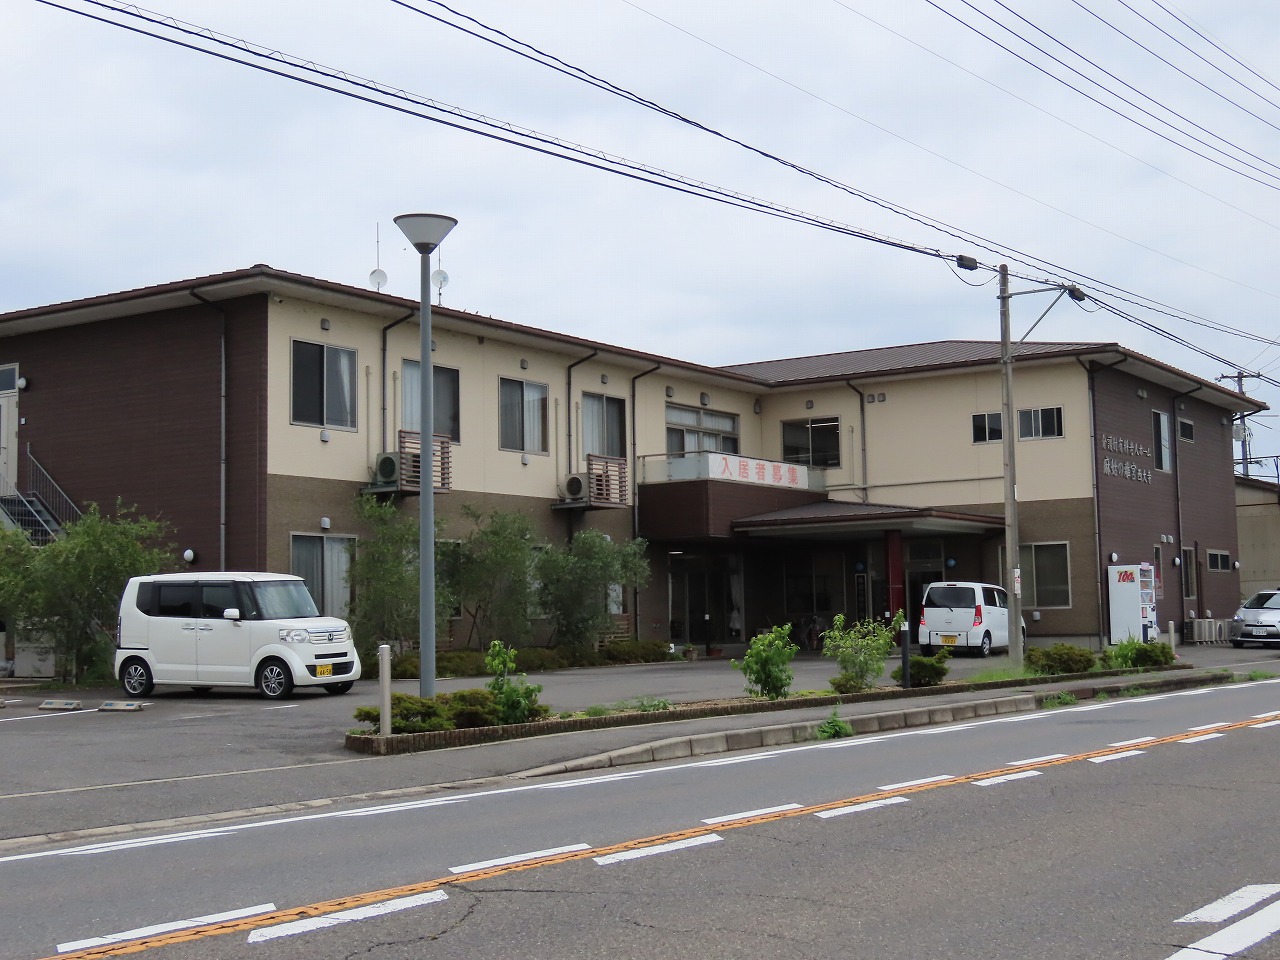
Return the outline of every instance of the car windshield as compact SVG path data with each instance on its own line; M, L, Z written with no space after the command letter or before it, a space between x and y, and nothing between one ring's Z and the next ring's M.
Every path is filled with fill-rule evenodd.
M1280 609L1280 591L1267 592L1259 593L1248 599L1242 606L1246 609Z
M947 586L932 587L928 592L923 605L928 608L938 608L971 607L975 606L975 590L971 587Z
M258 616L265 620L298 618L303 617L316 617L320 615L315 603L304 582L300 581L271 581L254 583L251 588L256 601Z

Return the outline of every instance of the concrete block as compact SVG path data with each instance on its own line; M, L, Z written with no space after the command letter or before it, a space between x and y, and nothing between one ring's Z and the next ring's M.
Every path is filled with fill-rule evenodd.
M724 735L727 750L737 750L758 748L765 745L763 741L762 732L759 728L744 730L726 731Z
M69 700L47 699L40 704L38 710L59 711L66 710L66 711L82 709L82 702L78 700Z
M971 719L977 716L977 712L973 703L959 703L954 705L950 708L952 712L952 719L956 721Z
M876 715L879 723L879 730L885 731L902 729L906 724L905 718L903 712L895 712L891 713L884 713Z
M689 738L674 738L655 743L651 745L654 761L686 758L691 756L692 752Z
M1017 703L1016 698L1002 698L994 701L996 714L1000 715L1018 712Z
M690 756L697 756L722 753L727 750L726 735L722 732L693 736L689 738Z
M988 700L974 702L975 716L982 717L994 716L996 713L996 701Z
M952 722L954 718L953 708L949 706L943 707L933 707L928 710L929 721L931 724L948 723Z
M104 701L99 708L99 712L140 712L143 708L143 704L135 701Z
M652 762L654 759L652 745L644 744L620 749L609 754L611 765L621 765Z
M930 722L930 708L914 708L903 711L903 717L906 727L912 727L927 726Z
M866 715L847 718L855 734L866 734L879 732L881 728L878 715Z
M776 725L759 729L761 740L761 746L776 746L794 743L792 728L788 725Z

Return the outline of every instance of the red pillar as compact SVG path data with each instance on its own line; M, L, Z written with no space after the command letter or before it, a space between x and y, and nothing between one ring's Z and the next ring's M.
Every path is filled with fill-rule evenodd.
M885 533L885 551L889 609L890 617L899 610L906 610L906 585L903 552L903 540L901 531L892 530Z

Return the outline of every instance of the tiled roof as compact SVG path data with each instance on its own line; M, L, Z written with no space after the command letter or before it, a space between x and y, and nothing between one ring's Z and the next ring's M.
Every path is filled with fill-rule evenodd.
M1000 341L949 340L731 365L720 368L726 371L761 379L776 385L809 381L868 377L899 374L928 369L982 365L998 362L1000 354ZM1019 360L1065 356L1120 348L1116 343L1048 343L1026 342L1017 346L1014 357Z

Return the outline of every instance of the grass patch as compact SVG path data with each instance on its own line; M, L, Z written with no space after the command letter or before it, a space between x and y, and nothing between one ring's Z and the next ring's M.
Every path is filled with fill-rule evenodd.
M1276 678L1277 674L1259 669L1248 672L1246 679L1250 681L1258 681Z
M980 683L1013 680L1021 680L1040 676L1040 674L1029 670L1010 667L996 667L981 671L965 679L964 682L971 683Z
M1061 691L1045 697L1042 703L1042 707L1050 709L1074 705L1078 703L1077 697L1069 691Z

